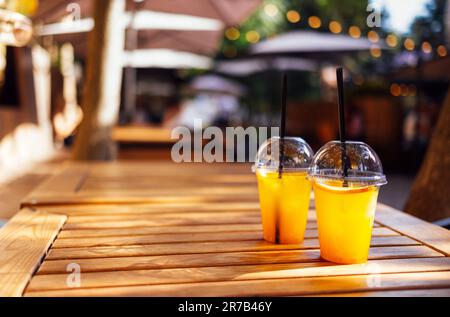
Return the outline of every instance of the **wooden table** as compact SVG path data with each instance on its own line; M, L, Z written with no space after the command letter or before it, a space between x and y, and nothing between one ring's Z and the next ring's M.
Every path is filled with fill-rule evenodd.
M41 185L24 200L22 211L0 231L0 295L7 296L450 296L450 233L446 230L382 205L378 206L369 263L363 265L338 265L321 260L313 202L309 216L305 242L301 245L272 245L262 240L256 182L248 165L177 165L170 163L157 163L73 164L64 165L59 172ZM77 268L81 269L80 288L73 284L74 273Z

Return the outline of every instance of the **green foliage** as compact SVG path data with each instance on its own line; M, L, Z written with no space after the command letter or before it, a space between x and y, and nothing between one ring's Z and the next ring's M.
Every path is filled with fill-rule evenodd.
M435 0L426 5L427 11L425 15L420 17L416 18L411 28L411 32L416 43L420 43L424 41L430 42L433 47L440 45L445 43L445 12L447 4L447 0Z
M251 31L257 31L261 40L289 30L311 29L308 24L308 18L315 15L321 19L321 26L316 31L329 32L328 26L331 21L338 21L342 26L344 32L352 25L358 26L365 34L367 30L366 24L368 0L265 0L259 9L239 27L240 35L239 39L235 40L229 40L225 36L221 52L228 51L233 48L232 52L243 53L251 44L246 38L246 34ZM294 10L300 13L301 17L300 21L296 23L289 22L286 16L289 10ZM266 14L265 7L268 5L275 5L278 12L273 16ZM225 57L222 53L219 57ZM234 57L234 53L229 57Z

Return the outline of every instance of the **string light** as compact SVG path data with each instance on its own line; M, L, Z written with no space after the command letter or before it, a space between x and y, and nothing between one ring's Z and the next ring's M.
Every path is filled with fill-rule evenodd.
M392 85L391 83L390 90L391 94L396 97L400 96L401 92L401 89L399 85L395 83L393 83Z
M309 16L308 22L311 28L312 28L316 29L321 27L322 23L321 19L319 17L315 16L311 16L310 18Z
M272 4L267 4L264 8L264 13L270 17L275 17L279 12L278 7L276 5Z
M377 58L381 57L382 53L380 47L375 45L373 45L370 49L370 51L371 55L375 58Z
M247 41L251 43L255 43L259 42L260 38L260 34L256 31L253 30L246 33L246 37Z
M409 92L408 87L406 84L401 84L400 87L401 92L401 96L405 97L408 96Z
M234 27L229 27L225 32L225 34L226 38L232 41L234 41L240 38L240 33L238 29Z
M412 39L408 38L404 41L404 46L407 50L411 51L414 50L415 46L415 42Z
M398 94L403 95L414 92L413 88L409 89L406 85L391 84L391 93L394 95ZM291 23L297 23L301 21L301 16L299 12L295 10L289 10L286 14L286 18ZM233 41L239 39L241 35L238 29L231 27L226 30L225 34L228 39ZM271 17L273 17L279 14L279 8L274 4L267 4L264 8L265 14ZM256 31L252 30L252 31L247 32L245 36L248 42L253 43L259 42L261 38L260 34ZM388 34L384 40L388 46L393 48L398 46L399 40L395 34ZM342 32L342 26L340 22L333 20L328 25L330 32L334 34L338 34ZM317 16L312 16L308 18L308 23L311 28L316 29L320 28L322 25L322 20ZM361 29L357 26L349 26L348 32L351 37L356 39L361 37ZM381 39L379 34L376 31L372 30L367 33L368 39L371 43L378 43ZM410 38L406 38L403 43L404 48L409 51L413 51L416 47L414 40ZM433 49L432 45L428 41L424 41L420 46L423 52L427 54L432 53ZM370 53L375 58L381 57L382 51L378 45L373 45L370 49ZM448 55L447 48L443 45L439 45L436 49L437 54L441 57L444 57Z
M398 40L397 36L396 36L393 34L389 34L386 38L386 42L388 46L392 47L396 47L398 44Z
M289 22L294 23L298 23L301 19L300 13L295 10L289 10L286 15Z
M359 38L361 35L361 31L359 27L355 26L351 26L349 29L349 35L354 38Z
M427 54L431 53L432 52L432 48L430 43L426 41L424 43L423 41L421 48L422 46L422 51Z
M446 50L445 46L441 45L439 45L437 49L437 52L440 57L444 57L447 56L447 48Z
M368 37L369 41L373 43L377 43L379 40L380 39L378 33L374 31L369 31L368 33Z
M340 23L336 21L331 21L329 24L329 28L332 33L337 34L342 32L342 27Z

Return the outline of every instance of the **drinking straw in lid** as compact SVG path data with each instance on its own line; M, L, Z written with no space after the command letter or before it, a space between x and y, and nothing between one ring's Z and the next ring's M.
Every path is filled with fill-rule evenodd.
M284 141L286 134L286 122L287 100L287 75L285 74L283 75L282 92L282 109L281 113L280 140L280 149L279 170L279 177L281 180L282 176L283 169L284 155L285 157Z
M344 178L344 182L343 184L346 188L348 185L346 178L348 177L348 158L346 152L346 130L345 109L344 86L343 71L343 67L338 67L337 70L337 79L338 93L339 99L338 97L339 113L339 128L340 140L342 148L342 155L341 159Z

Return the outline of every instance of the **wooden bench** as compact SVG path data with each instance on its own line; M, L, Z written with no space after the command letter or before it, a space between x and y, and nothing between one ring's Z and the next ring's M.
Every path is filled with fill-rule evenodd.
M0 233L0 294L6 296L450 296L450 232L383 205L378 206L369 263L363 265L339 265L321 260L313 202L309 215L305 242L300 245L273 245L262 240L256 182L248 165L177 165L170 163L157 163L75 164L71 163L40 186L25 199L22 210ZM70 282L80 269L79 286Z

